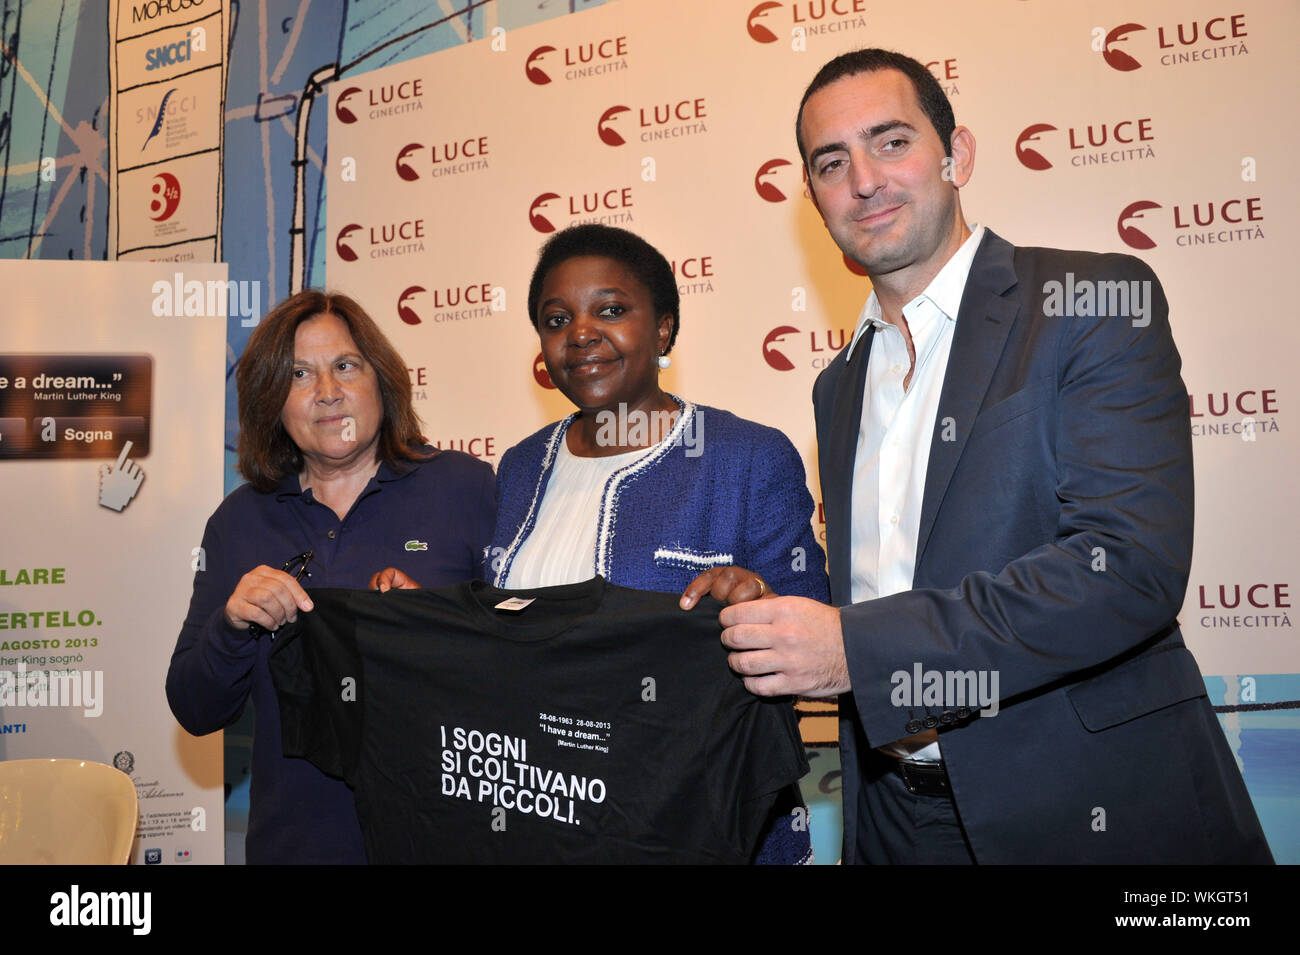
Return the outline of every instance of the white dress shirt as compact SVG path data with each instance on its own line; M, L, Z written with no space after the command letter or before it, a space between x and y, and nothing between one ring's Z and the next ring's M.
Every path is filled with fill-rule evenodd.
M931 444L959 309L972 262L985 230L978 225L922 293L902 308L917 356L913 370L901 329L885 321L874 290L863 307L848 356L871 326L877 328L870 349L854 469L851 524L851 600L856 603L912 589L917 554L920 518ZM939 759L938 743L911 754L912 759ZM910 368L912 373L907 389L903 387Z

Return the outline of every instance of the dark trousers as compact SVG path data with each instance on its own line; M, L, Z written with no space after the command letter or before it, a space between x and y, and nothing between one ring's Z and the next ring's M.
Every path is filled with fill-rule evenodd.
M893 770L894 759L870 749L863 761L864 776L859 798L859 822L857 830L857 851L859 860L865 864L954 865L970 865L976 862L958 815L955 803L950 795L915 795L908 790L905 783Z

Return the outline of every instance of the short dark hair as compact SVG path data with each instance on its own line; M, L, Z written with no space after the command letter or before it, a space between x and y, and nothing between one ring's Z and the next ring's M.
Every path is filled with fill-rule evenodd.
M917 100L939 137L946 156L951 156L951 138L956 125L950 101L936 78L922 63L901 53L875 48L868 48L842 54L824 65L810 83L801 100L796 119L796 139L802 161L806 167L807 161L801 126L804 107L811 96L821 89L845 77L891 69L900 71L911 81Z
M656 318L669 313L673 318L673 326L665 354L674 346L680 325L680 300L678 288L670 263L657 249L636 234L623 229L597 224L583 224L569 227L555 234L543 245L530 281L528 296L528 310L530 323L535 329L539 320L538 308L542 287L550 271L569 259L584 256L604 257L616 261L634 275L650 292Z
M248 341L236 371L236 378L240 431L237 448L239 473L259 492L273 491L287 474L300 472L304 464L302 455L280 420L290 390L296 331L303 322L320 315L333 314L345 323L364 360L375 369L382 403L382 416L376 454L391 467L428 457L420 450L427 443L413 406L409 376L404 360L358 303L346 295L309 288L283 301L263 318Z

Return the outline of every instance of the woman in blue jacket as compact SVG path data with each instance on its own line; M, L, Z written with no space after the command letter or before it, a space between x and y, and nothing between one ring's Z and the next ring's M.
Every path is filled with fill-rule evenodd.
M542 429L505 453L498 470L498 518L487 560L487 577L500 587L525 588L575 583L599 574L618 586L681 594L698 579L682 606L690 608L704 591L727 603L784 593L828 600L824 555L810 527L813 506L801 459L784 433L668 393L658 383L679 330L679 295L670 264L656 249L631 232L601 225L580 225L555 234L544 247L530 283L528 308L552 382L578 408L570 417ZM801 862L811 857L806 827L790 826L788 817L775 819L757 862ZM794 810L795 792L782 810Z

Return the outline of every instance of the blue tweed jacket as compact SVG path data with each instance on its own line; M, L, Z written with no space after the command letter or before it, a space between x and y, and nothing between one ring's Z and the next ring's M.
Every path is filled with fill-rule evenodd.
M679 594L698 574L712 566L734 564L757 572L774 592L828 601L829 591L823 552L811 528L812 504L801 459L785 434L712 407L698 406L673 396L683 411L667 439L651 453L612 475L601 500L596 552L592 570L618 586ZM503 587L520 547L532 532L561 443L576 414L539 431L505 453L498 469L498 517L492 542L486 554L485 578Z

